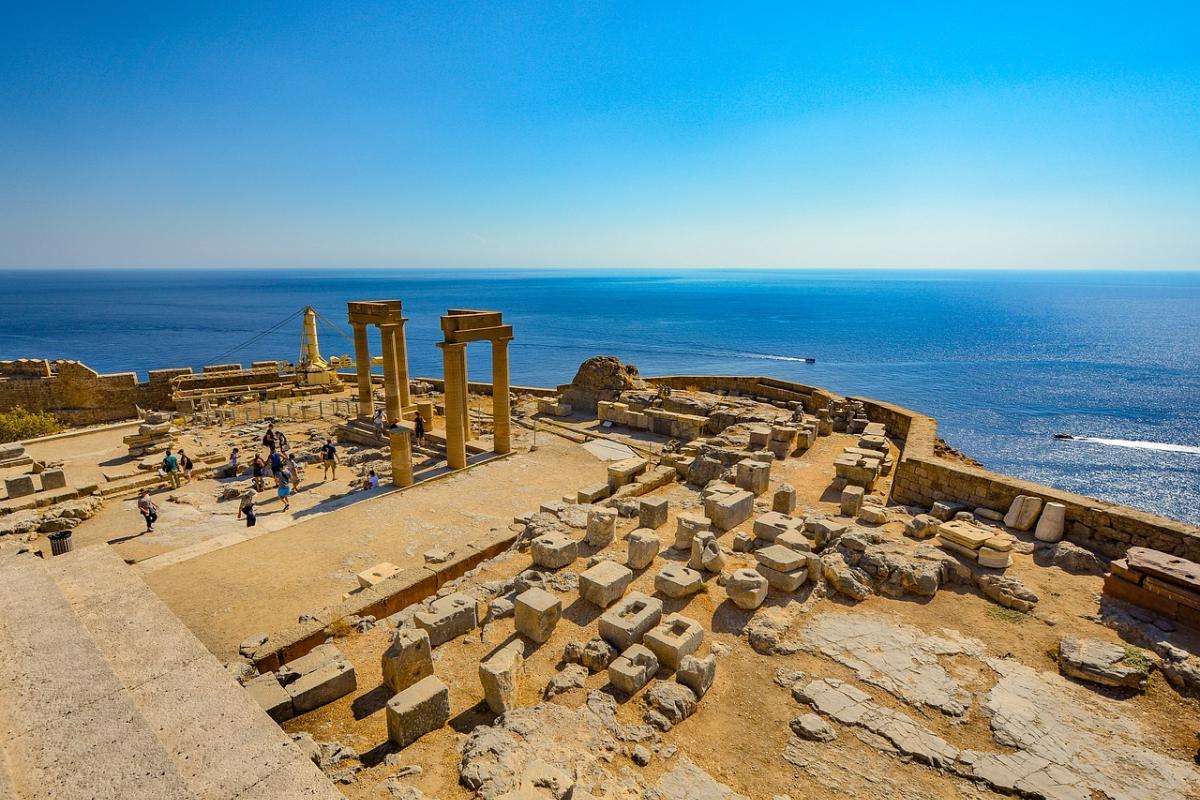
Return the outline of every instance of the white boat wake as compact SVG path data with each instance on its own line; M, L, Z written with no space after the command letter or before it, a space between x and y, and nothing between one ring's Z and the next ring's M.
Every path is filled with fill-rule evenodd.
M1073 437L1077 441L1081 441L1097 443L1113 446L1169 452L1179 452L1200 455L1200 447L1167 443L1132 440L1102 438L1096 437Z

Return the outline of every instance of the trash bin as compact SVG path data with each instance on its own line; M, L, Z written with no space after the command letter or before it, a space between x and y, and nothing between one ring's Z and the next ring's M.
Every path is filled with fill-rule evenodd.
M72 532L69 530L49 534L48 538L50 542L53 556L64 554L72 551Z

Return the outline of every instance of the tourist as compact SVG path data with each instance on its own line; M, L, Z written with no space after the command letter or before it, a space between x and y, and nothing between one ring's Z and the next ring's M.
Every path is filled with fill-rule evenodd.
M277 484L277 494L282 502L284 511L290 510L290 503L289 496L292 490L291 481L291 477L286 469L281 468L275 475Z
M153 525L158 516L157 512L157 508L150 497L148 491L144 488L139 491L137 503L137 508L144 518L146 523L146 532L153 532Z
M255 490L260 491L264 490L264 481L266 466L264 461L259 453L256 453L252 464L252 469L253 483Z
M276 446L279 451L285 453L289 450L290 446L288 438L282 430L275 432L276 442Z
M179 448L178 459L180 469L185 480L190 483L192 479L192 470L194 465L191 459L186 454L183 448Z
M425 425L425 421L419 410L415 414L414 427L414 436L415 444L419 447L424 447Z
M364 489L369 490L378 488L379 484L379 479L374 469L371 469L366 479Z
M285 467L288 472L291 476L293 492L299 491L301 482L301 465L296 461L294 453L289 453Z
M384 415L384 411L382 408L376 410L373 416L373 423L377 434L382 436L384 429L384 423L385 419Z
M269 452L273 453L275 451L277 444L277 438L273 428L273 424L269 424L267 430L262 439L262 444L268 448Z
M332 477L336 481L336 471L337 463L336 448L331 439L327 439L326 443L322 446L321 451L324 474L323 475L323 480L328 480L332 470Z
M237 516L238 520L244 516L246 520L246 527L254 527L256 523L256 516L254 504L256 493L254 489L250 487L243 495L240 502Z
M236 477L239 467L240 452L238 447L234 447L231 452L228 464L228 470L231 477Z
M173 454L171 449L167 449L162 464L162 469L171 485L173 489L178 489L181 483L180 479L179 462L178 458Z
M281 452L273 449L268 456L268 461L272 476L276 476L283 468L284 458Z

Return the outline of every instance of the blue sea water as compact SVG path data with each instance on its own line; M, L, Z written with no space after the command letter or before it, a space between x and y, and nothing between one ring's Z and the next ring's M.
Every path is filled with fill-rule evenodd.
M134 370L275 358L297 358L299 321L254 338L309 303L344 331L346 300L401 297L406 307L410 361L415 375L440 375L438 316L451 306L499 309L516 328L510 363L514 383L547 386L569 381L583 358L610 353L637 364L644 374L708 373L772 375L891 401L938 417L942 437L994 469L1200 524L1200 273L897 271L729 271L613 272L345 270L0 271L0 359L29 356L78 359L102 372ZM326 354L350 352L352 344L330 326L322 324L322 349ZM468 357L473 378L488 379L487 348L478 347ZM1051 434L1061 431L1108 441L1055 441Z

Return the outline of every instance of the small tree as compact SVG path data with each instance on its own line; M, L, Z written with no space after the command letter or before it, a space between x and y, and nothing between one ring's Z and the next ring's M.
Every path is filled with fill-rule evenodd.
M16 406L7 411L0 411L0 443L7 443L52 434L60 431L65 427L51 413L42 411L30 411L21 406Z

